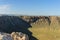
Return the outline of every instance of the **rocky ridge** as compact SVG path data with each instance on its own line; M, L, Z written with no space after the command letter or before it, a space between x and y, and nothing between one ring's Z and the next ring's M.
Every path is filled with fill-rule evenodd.
M21 16L19 17L26 21L30 23L34 23L34 24L38 23L36 24L41 23L39 24L44 23L48 23L50 25L52 23L58 23L59 25L60 21L60 17L58 16Z

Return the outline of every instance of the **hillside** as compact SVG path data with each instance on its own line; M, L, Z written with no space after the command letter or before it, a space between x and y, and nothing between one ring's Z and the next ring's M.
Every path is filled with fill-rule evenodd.
M0 16L0 32L3 32L11 34L13 32L21 32L28 35L29 36L29 40L56 40L60 40L60 28L59 30L60 26L60 17L58 16L9 16L5 15L7 16L4 15L2 16ZM44 38L45 39L43 39L43 38Z
M32 32L32 35L36 38L38 39L36 40L60 40L60 17L58 16L21 16L22 19L28 22L32 25L32 26L33 27L28 29Z

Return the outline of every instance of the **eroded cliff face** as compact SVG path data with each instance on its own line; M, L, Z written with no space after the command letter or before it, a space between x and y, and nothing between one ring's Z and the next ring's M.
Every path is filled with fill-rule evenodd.
M59 20L60 22L60 17L56 16L52 16L50 17L51 23L51 24L55 23L53 24L59 24L60 23Z
M48 23L50 25L51 22L50 17L51 16L22 16L21 18L29 23L33 23L36 24L37 23L38 25L39 21L41 23Z
M47 22L49 25L52 24L59 24L60 22L60 17L56 16L20 16L21 18L31 24L32 23L37 24L41 23L39 24L44 23L46 24Z

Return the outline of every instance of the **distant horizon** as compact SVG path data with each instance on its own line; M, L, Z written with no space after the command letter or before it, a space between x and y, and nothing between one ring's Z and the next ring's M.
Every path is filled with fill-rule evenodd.
M0 14L0 16L60 16L60 15L28 15L16 14L18 15L14 14Z
M60 0L0 0L0 14L7 14L11 15L9 14L16 15L31 15L35 16L33 15L38 16L40 15L45 16L43 15L48 16L50 15L55 16L60 16L60 7L59 3L60 5Z

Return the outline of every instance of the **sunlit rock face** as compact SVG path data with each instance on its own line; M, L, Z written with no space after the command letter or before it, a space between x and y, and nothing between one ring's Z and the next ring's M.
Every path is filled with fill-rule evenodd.
M39 24L46 23L50 25L51 24L60 24L60 16L21 16L19 17L30 23Z
M50 17L51 23L51 24L55 24L55 25L60 23L60 17L56 16L52 16Z
M28 35L24 34L20 32L15 32L11 33L11 35L13 39L14 40L29 40L29 39Z
M32 23L37 24L35 23L39 24L40 21L40 24L43 23L48 23L50 25L51 22L50 17L51 16L21 16L19 17L30 23L31 24Z
M29 39L28 35L24 34L21 32L13 32L10 34L5 33L1 32L0 33L0 40L29 40Z

